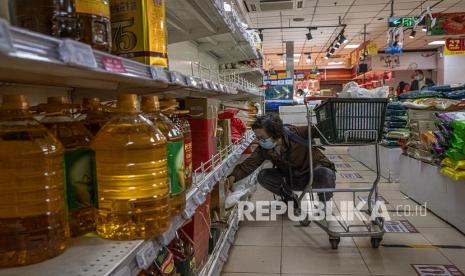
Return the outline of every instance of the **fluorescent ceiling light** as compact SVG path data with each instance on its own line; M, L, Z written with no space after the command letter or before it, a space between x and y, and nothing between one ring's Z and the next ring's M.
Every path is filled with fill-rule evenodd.
M351 49L355 49L359 47L361 45L357 44L349 44L347 45L343 48Z
M279 61L281 62L279 63L284 64L284 61L282 60Z
M308 63L311 63L311 59L306 59L307 64Z
M294 59L294 62L299 62L299 59Z
M341 61L340 61L336 62L329 62L328 65L341 65L345 63Z
M438 41L433 41L428 43L428 45L445 45L445 41L443 40L436 40Z
M300 57L301 55L299 52L298 54L294 54L294 57Z

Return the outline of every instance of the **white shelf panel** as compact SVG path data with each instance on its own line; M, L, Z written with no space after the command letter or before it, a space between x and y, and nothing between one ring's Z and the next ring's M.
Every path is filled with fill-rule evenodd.
M70 247L62 254L54 258L41 263L22 267L0 269L0 276L20 276L24 275L47 276L63 275L74 276L99 276L104 275L127 276L135 276L141 270L136 257L142 254L149 247L157 253L161 246L169 244L174 237L176 232L193 214L198 206L204 202L208 193L213 189L218 180L226 176L227 172L235 165L244 151L254 139L253 131L248 131L239 144L230 146L214 156L200 168L196 171L192 187L187 194L186 209L184 213L173 218L170 228L163 234L151 240L144 241L140 240L130 241L114 241L102 239L93 234L72 239ZM225 156L224 160L220 156Z

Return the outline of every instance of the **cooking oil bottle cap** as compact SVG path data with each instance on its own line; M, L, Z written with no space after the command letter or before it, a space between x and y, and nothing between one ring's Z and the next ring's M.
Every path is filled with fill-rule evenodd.
M137 113L140 111L139 104L138 96L135 94L123 94L118 96L117 103L117 108L119 112L130 113Z
M1 106L2 111L3 110L27 110L29 109L29 105L25 96L23 95L4 95L3 98L3 102Z
M160 103L157 96L145 96L143 97L142 98L142 111L145 112L152 112L159 111L160 109Z

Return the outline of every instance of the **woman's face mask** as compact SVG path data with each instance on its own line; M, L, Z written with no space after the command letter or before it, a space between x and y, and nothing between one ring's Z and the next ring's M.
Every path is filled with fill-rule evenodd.
M273 149L276 145L271 138L265 138L267 139L262 139L258 140L259 145L263 148L269 150L269 149Z
M423 78L423 76L421 75L416 75L415 78L417 81L421 81Z

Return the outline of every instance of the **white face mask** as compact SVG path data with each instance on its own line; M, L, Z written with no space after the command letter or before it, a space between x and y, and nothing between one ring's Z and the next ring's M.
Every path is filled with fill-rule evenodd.
M423 80L423 76L419 75L416 75L415 78L418 82L419 81Z

